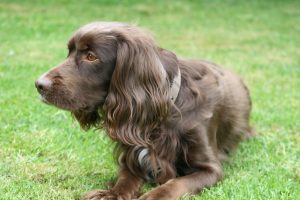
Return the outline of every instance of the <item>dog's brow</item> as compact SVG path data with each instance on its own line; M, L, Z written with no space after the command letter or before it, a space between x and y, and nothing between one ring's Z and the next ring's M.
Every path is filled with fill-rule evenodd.
M69 52L70 52L75 49L75 42L73 37L72 39L70 39L67 45L69 50Z
M77 50L82 51L84 51L89 49L88 45L84 45L80 44L77 46Z

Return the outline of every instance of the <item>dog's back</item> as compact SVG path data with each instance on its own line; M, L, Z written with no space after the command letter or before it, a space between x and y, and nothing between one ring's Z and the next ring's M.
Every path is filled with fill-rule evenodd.
M254 135L254 131L249 124L249 119L251 108L251 101L248 88L246 87L241 78L230 71L209 61L201 60L181 60L182 66L187 69L187 73L192 77L200 74L202 75L197 82L200 92L204 93L207 102L214 102L213 104L205 105L210 108L211 113L207 112L211 129L210 133L208 136L210 144L214 149L220 160L226 159L228 153L235 149L239 142Z

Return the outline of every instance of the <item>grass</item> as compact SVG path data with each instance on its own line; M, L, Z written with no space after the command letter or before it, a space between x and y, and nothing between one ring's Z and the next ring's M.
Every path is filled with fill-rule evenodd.
M172 50L182 57L191 58L204 58L224 65L241 75L251 90L253 102L252 124L257 128L258 136L251 140L243 143L238 150L224 166L225 172L225 179L214 187L204 190L201 195L195 196L195 199L299 199L300 195L300 50L300 1L261 1L257 0L247 1L225 0L205 1L133 1L98 1L94 0L74 1L63 0L59 2L51 0L43 1L1 0L0 5L0 164L0 199L79 199L85 191L98 188L105 188L107 182L113 180L117 169L112 157L112 144L105 135L105 131L93 131L83 132L68 113L40 103L33 81L41 74L64 59L67 53L66 42L74 30L87 22L100 20L132 22L151 30L162 47Z

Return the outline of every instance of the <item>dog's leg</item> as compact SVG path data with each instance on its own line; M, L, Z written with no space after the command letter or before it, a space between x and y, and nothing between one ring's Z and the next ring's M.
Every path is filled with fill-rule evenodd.
M138 200L174 200L178 199L184 195L187 194L194 194L200 192L203 188L212 186L220 180L222 176L222 173L220 169L207 169L205 170L199 171L192 174L173 179L170 180L166 183L156 188L140 197Z
M121 169L120 173L119 174L118 179L115 185L112 189L108 190L97 190L89 192L84 195L84 200L130 200L134 198L139 190L139 189L143 183L142 179L133 175L126 169Z
M189 165L191 169L195 170L193 173L170 180L164 184L148 192L140 197L139 200L175 200L181 197L186 194L194 194L200 192L204 188L212 186L216 183L221 179L223 175L221 165L217 158L215 154L212 145L215 141L211 139L209 141L208 136L213 136L217 130L213 129L209 129L209 134L206 133L207 128L205 127L199 126L198 129L195 129L194 136L198 136L198 143L191 143L189 147L187 158Z

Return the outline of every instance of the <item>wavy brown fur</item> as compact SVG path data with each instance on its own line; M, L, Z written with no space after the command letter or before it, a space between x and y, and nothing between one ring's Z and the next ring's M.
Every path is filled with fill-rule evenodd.
M129 145L147 145L149 142L149 132L159 126L166 118L168 114L169 105L168 92L168 85L165 77L162 76L161 68L163 68L158 56L158 50L150 37L138 29L131 27L127 32L123 32L118 35L118 43L116 60L116 64L104 106L105 118L105 124L109 131L109 135L114 139L119 140L123 143Z
M128 199L137 198L137 194L149 170L153 171L153 181L162 185L139 197L140 200L151 199L176 199L187 193L197 193L205 187L212 186L222 178L221 160L225 159L229 152L233 151L241 140L250 137L253 133L249 125L249 118L251 107L249 92L239 77L228 71L210 62L201 60L179 60L173 52L159 48L149 34L136 26L119 23L99 22L89 24L79 29L69 41L69 56L65 61L42 76L36 83L37 88L46 102L63 109L71 111L84 129L105 127L109 136L118 144L117 149L120 168L119 177L114 187L109 190L97 190L86 194L85 199ZM170 84L180 68L181 74L181 87L177 98L174 104L169 99ZM148 148L149 154L142 168L137 158L141 146ZM95 59L89 60L91 52Z

